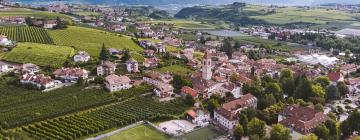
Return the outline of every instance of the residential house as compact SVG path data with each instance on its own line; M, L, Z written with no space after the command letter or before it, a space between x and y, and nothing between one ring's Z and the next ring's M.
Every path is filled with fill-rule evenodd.
M182 58L187 59L185 60L190 60L194 59L193 52L194 54L194 49L192 48L187 48L183 50L182 53Z
M97 66L97 75L100 76L105 76L110 75L115 73L116 69L116 64L115 64L110 61L102 61L101 65Z
M5 72L9 72L10 70L10 66L8 64L1 61L0 62L0 73Z
M173 90L174 90L173 86L170 84L165 83L161 83L156 85L155 86L154 90L155 96L162 98L169 97L174 94Z
M131 81L129 77L125 76L120 76L113 74L110 75L105 78L105 86L110 92L114 92L119 91L124 89L128 89L132 87L132 85L130 83Z
M57 24L57 20L46 20L44 23L44 28L47 29L53 29Z
M76 62L88 62L90 60L90 56L87 52L83 51L79 51L73 58L75 63Z
M0 46L7 46L12 45L12 41L7 38L7 36L1 35L0 36Z
M126 62L127 71L130 72L135 72L133 73L139 72L138 65L139 67L139 65L137 61L133 59L131 59Z
M198 91L194 90L193 88L186 86L185 86L181 88L181 94L184 96L189 95L193 97L194 98L198 98L198 93L199 95Z
M69 7L67 5L60 3L58 4L53 4L49 5L47 9L48 9L49 12L58 12L56 13L64 12L68 12L69 11Z
M139 45L143 47L143 48L147 48L153 46L154 43L148 40L141 40L139 43Z
M157 53L165 53L166 51L166 47L160 43L156 43L154 47L155 47Z
M304 107L300 105L286 105L285 109L279 114L278 118L278 122L283 125L289 128L302 134L308 134L314 131L315 128L322 123L323 123L328 120L328 116L321 111L317 111L313 108L309 107Z
M143 81L151 85L154 85L155 87L154 91L155 95L161 98L168 97L172 95L173 93L174 88L173 87L170 83L173 79L173 77L169 74L164 74L157 72L151 71L153 72L146 73L144 77L143 76Z
M343 81L344 81L344 78L340 71L329 71L327 75L331 82L331 84L335 85L338 83L336 82Z
M39 66L36 65L31 63L25 63L27 64L23 64L21 68L21 71L24 73L36 73L40 72L40 70Z
M155 58L145 58L144 63L143 61L143 65L147 68L154 68L158 66L160 62L160 59L153 57Z
M77 82L79 78L86 79L88 78L89 72L87 70L79 68L62 68L55 70L53 73L53 75L57 78L67 81L72 82Z
M350 93L353 94L359 94L360 92L360 77L356 77L358 78L352 78L347 81Z
M155 51L154 50L146 49L148 50L144 50L144 55L148 57L153 57L155 53Z
M235 126L238 122L238 114L242 112L240 111L243 110L247 108L256 108L258 99L254 96L251 94L247 94L237 99L224 104L220 107L214 111L214 117L213 122L218 126L228 132L232 133L235 127Z
M176 47L180 47L182 45L182 41L180 39L169 37L165 37L163 41L165 44Z
M112 31L119 32L123 32L127 30L127 28L125 24L121 23L112 23L107 25L107 29Z
M210 118L210 113L206 110L198 108L196 109L192 109L186 112L186 118L194 124L198 125L199 126L205 126L209 124Z
M205 46L207 46L213 48L218 48L223 46L223 43L220 41L207 41L205 42Z
M116 55L121 53L121 51L117 49L113 48L109 48L108 50L111 55Z
M50 76L46 76L42 74L39 74L27 73L21 76L20 83L23 84L29 84L33 85L38 89L47 89L55 87L56 85L54 81Z

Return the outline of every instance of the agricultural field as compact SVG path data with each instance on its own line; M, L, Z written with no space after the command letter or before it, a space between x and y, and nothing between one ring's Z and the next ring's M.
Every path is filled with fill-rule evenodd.
M0 35L5 35L11 40L19 42L29 42L47 44L53 44L53 40L52 39L45 29L36 27L22 26L7 26L3 27L0 27Z
M135 51L134 51L130 52L131 59L132 58L137 61L137 62L141 64L142 63L143 63L145 59L143 55Z
M61 67L64 62L75 54L75 50L73 48L64 46L59 46L43 44L31 43L18 43L18 46L8 53L6 53L4 57L2 59L6 60L7 61L19 63L33 63L42 66L47 66L49 65L53 67Z
M186 20L182 20L176 19L178 20L161 20L149 21L146 23L160 23L173 24L175 27L185 29L212 29L217 28L213 25L207 24L199 22L200 21Z
M243 44L250 44L258 46L262 45L260 44L271 46L271 48L272 48L284 51L293 51L301 49L298 44L294 44L283 42L272 40L264 39L256 37L250 36L242 36L238 37L234 37L235 40L238 41Z
M186 67L188 66L178 65L170 65L172 66L167 66L157 69L156 70L156 71L161 72L168 72L173 74L186 75L193 73L194 71L188 68Z
M319 9L307 9L291 7L285 7L287 8L283 8L277 9L275 14L270 14L255 16L251 16L251 18L260 19L264 20L267 22L277 24L284 24L300 22L310 23L321 24L325 24L329 22L356 22L356 17L360 16L357 14L353 14L342 11L329 10L323 9L317 8ZM256 8L252 9L255 10Z
M44 11L39 11L30 9L22 8L12 8L8 9L2 10L0 12L0 17L18 16L29 17L49 18L53 18L52 19L59 17L64 19L70 22L71 24L71 17L63 14L55 13Z
M82 137L97 133L111 128L125 126L145 119L150 120L157 119L163 117L168 117L174 115L180 115L188 108L183 101L179 100L175 100L170 102L157 102L150 98L142 97L136 97L138 98L128 99L128 100L94 110L89 111L48 120L22 127L20 132L27 132L32 138L37 139L78 139Z
M167 140L171 139L167 136L156 130L150 126L146 125L140 125L121 132L119 133L103 139L101 140L130 140L128 139L135 140Z
M81 16L98 16L102 14L95 12L94 12L75 12L74 14Z
M0 98L0 122L1 122L7 125L7 127L14 127L34 122L35 121L39 121L63 115L69 113L74 112L92 107L110 103L115 101L115 97L112 95L102 90L96 89L89 89L85 90L80 87L70 86L72 87L65 87L61 89L47 92L43 93L41 91L33 90L29 90L21 87L17 85L11 85L7 83L13 81L19 82L17 81L19 80L11 78L2 76L0 79L0 87L1 91Z
M132 41L130 37L124 36L120 36L120 35L104 31L88 28L83 27L69 26L67 29L63 30L50 30L48 31L53 40L56 45L65 46L71 46L77 50L81 51L85 51L89 53L91 56L96 58L98 57L103 43L104 43L107 48L126 49L130 51L135 51L142 52L143 48L142 48Z

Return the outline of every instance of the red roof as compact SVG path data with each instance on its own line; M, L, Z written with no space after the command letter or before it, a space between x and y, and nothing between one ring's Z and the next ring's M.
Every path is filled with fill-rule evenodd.
M185 86L183 87L182 87L181 91L182 93L191 95L193 97L197 97L198 96L198 92L190 87L186 86Z
M341 73L339 72L329 72L328 75L328 77L331 81L336 82L341 78Z
M196 118L197 115L195 111L194 110L191 110L187 111L187 114L193 118Z

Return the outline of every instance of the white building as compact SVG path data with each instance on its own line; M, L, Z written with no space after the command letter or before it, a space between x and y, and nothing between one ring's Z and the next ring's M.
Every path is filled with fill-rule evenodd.
M36 73L40 72L40 70L39 66L36 65L31 63L26 63L28 64L23 64L21 70L23 73Z
M105 76L110 75L115 73L116 69L116 64L115 64L110 61L103 61L101 65L97 66L97 75L100 76Z
M0 46L7 46L12 44L12 41L7 38L7 36L1 35L0 36Z
M77 82L77 81L79 78L86 79L88 78L89 72L87 70L79 68L60 68L53 72L54 76L57 78L64 80L73 82Z
M211 56L208 51L206 51L204 57L203 56L202 71L202 78L206 80L210 80L212 77L212 72L211 67L212 69L211 65L212 67L211 60L212 62L211 57Z
M57 20L48 20L44 22L44 28L47 29L53 29L57 24Z
M200 109L193 109L188 111L187 112L187 119L192 122L192 123L197 125L200 126L204 126L209 124L210 118L210 113L208 111Z
M129 77L125 76L120 76L113 74L108 76L105 79L105 86L110 92L114 92L119 91L124 89L128 89L132 87L132 85L130 83L131 81Z
M149 72L151 73L147 73L145 77L143 77L144 82L149 83L147 84L153 85L155 86L154 91L155 95L161 98L166 97L172 96L174 88L173 87L170 83L173 79L173 78L171 75L167 74L163 74L156 72Z
M310 65L315 65L322 64L320 65L327 67L335 64L340 60L335 57L329 57L325 55L313 54L309 55L298 55L298 60L303 63Z
M76 62L88 62L90 60L90 56L87 52L83 51L79 51L73 58L75 63Z
M174 90L173 86L170 84L165 83L161 83L157 85L156 84L154 90L155 96L162 98L169 97L174 94L173 90Z
M31 84L35 86L39 89L47 89L52 88L56 86L54 81L50 76L46 76L42 74L33 74L27 73L23 75L22 76L20 82L22 84Z
M238 121L238 115L241 111L242 110L248 108L256 108L257 106L257 98L251 94L247 94L233 101L223 104L222 107L219 108L214 111L214 123L225 130L229 132L233 132L233 130Z
M0 73L3 72L9 72L10 70L9 65L0 61Z
M138 66L139 66L138 62L136 60L132 59L128 60L126 63L127 71L130 72L136 72L134 73L139 72Z

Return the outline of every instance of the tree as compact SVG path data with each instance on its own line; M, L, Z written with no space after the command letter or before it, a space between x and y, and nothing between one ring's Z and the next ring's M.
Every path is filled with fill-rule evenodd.
M277 99L281 101L283 101L283 97L281 88L279 84L274 82L270 83L269 83L267 87L265 89L265 93L271 94Z
M313 89L312 93L313 92L315 96L323 98L325 98L325 93L326 95L324 88L319 84L314 84L316 85L312 85L312 91Z
M237 124L235 127L234 134L235 140L241 140L244 135L244 130L242 126L243 125Z
M122 62L124 63L130 59L131 57L128 50L126 50L123 54L121 58Z
M242 113L239 115L239 123L242 127L243 125L243 127L245 137L248 133L247 132L248 129L247 128L249 121L248 123L248 119L246 115Z
M180 93L181 88L185 86L193 87L192 86L192 85L191 81L187 79L180 75L174 75L173 79L172 84L174 88L176 93Z
M356 131L360 131L360 123L357 121L360 120L360 112L358 110L354 110L356 111L353 111L347 119L341 123L340 128L342 133L344 137L346 137L352 134Z
M280 82L284 82L286 78L287 79L290 79L288 78L293 79L293 74L291 70L286 68L284 70L283 68L280 74L280 80L279 78Z
M336 100L340 98L340 94L338 89L335 85L331 85L327 88L326 93L328 101L329 100Z
M329 130L324 124L321 124L317 126L314 131L315 135L317 135L319 139L323 139L325 140L329 139L330 135L330 131Z
M265 122L260 120L256 118L254 118L249 122L248 127L248 135L258 135L260 139L265 137L266 133Z
M330 138L334 140L337 140L339 137L339 131L337 127L336 122L333 120L328 120L325 122L325 126L329 129Z
M348 86L342 81L341 81L337 83L337 87L339 91L341 96L344 97L347 93L348 95L350 91L349 90Z
M314 105L316 106L314 107L317 112L323 111L323 106L322 105L318 103L319 104Z
M325 88L330 85L330 79L328 77L324 76L320 76L316 78L315 81L315 82L319 84L324 88Z
M284 80L280 82L282 89L284 93L285 94L291 96L293 95L295 88L296 90L294 79L292 78L284 78L286 79L282 79Z
M187 94L185 97L185 102L186 104L191 106L194 105L195 101L195 100L191 95Z
M211 115L212 115L215 109L219 107L220 107L220 105L219 101L218 101L215 99L210 99L207 103L207 111L208 109L211 113Z
M277 124L275 126L274 124L270 133L270 140L291 140L292 138L291 134L290 136L290 131L289 129L284 127L283 125Z
M100 53L100 60L104 60L103 61L111 59L110 58L110 54L107 50L104 43L103 43Z
M311 81L305 76L301 76L301 78L299 80L298 86L297 86L295 91L294 93L294 97L297 99L304 99L302 100L308 101L312 96L313 98L313 94L312 91L313 93L312 85Z
M311 133L312 134L309 134L299 139L300 140L318 140L318 138L315 134Z

